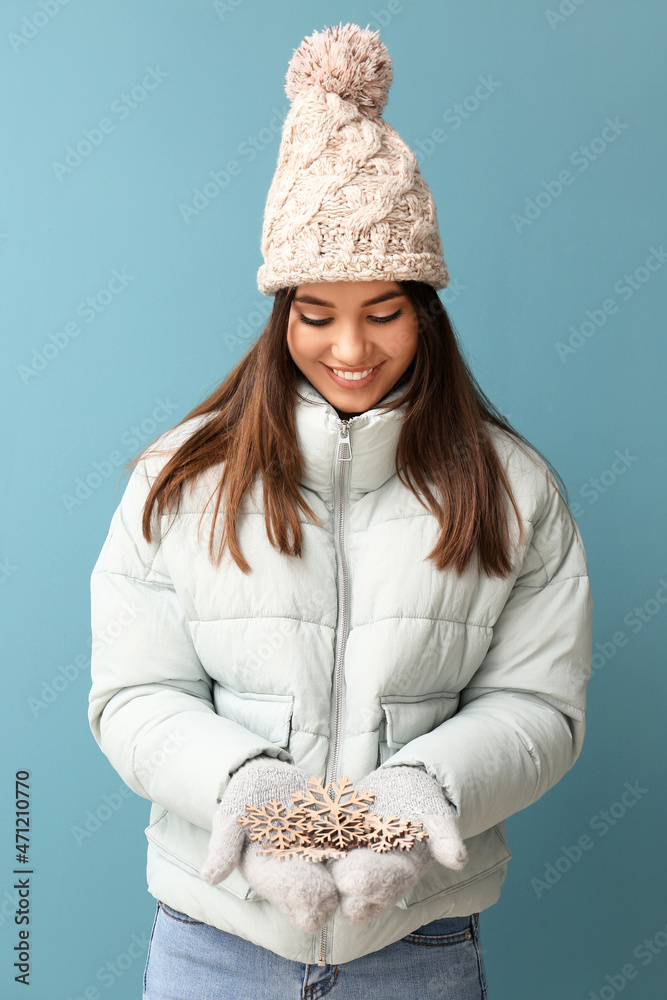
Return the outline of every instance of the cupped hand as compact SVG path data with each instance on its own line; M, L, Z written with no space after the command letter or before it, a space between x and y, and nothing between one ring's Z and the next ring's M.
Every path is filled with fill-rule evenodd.
M233 773L214 815L208 853L200 874L209 884L214 885L228 877L237 865L250 886L261 896L275 905L295 927L306 932L312 932L323 926L336 910L339 902L339 894L332 874L323 863L315 863L296 856L281 858L274 855L262 855L257 852L267 846L251 840L237 820L249 804L261 805L275 798L289 808L292 792L307 793L309 780L305 773L293 765L262 754L247 761Z
M456 812L437 781L424 770L409 765L397 765L392 767L381 767L357 784L358 788L375 796L371 811L382 818L393 816L421 823L428 836L428 840L416 842L411 850L395 850L379 853L368 847L353 849L343 858L325 862L332 875L339 892L341 913L351 923L361 923L375 918L410 892L434 861L454 870L464 868L468 860L466 847L459 834Z

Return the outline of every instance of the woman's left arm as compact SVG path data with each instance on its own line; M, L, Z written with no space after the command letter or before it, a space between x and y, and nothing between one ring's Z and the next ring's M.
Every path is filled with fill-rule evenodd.
M533 522L533 535L511 593L494 626L492 640L483 661L461 693L458 713L429 733L410 741L381 766L422 765L438 781L458 812L459 832L467 840L533 803L558 782L575 763L581 751L585 729L586 688L591 672L592 640L592 600L585 552L580 532L551 479Z

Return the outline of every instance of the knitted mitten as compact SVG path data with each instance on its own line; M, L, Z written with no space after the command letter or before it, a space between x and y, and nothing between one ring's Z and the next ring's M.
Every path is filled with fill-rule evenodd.
M429 839L416 842L411 850L378 853L367 847L350 850L346 857L326 862L340 893L341 914L351 923L360 923L373 919L397 902L409 892L435 860L450 869L462 869L467 863L467 851L458 831L456 814L439 783L423 769L405 764L379 768L357 784L358 789L374 794L375 798L369 810L383 818L394 816L421 823Z
M288 807L292 805L291 792L308 792L309 781L306 774L293 765L266 755L261 755L247 761L234 772L215 812L207 857L199 874L212 885L224 880L237 865L251 887L282 911L289 921L303 931L312 932L324 925L337 908L339 897L333 877L323 863L313 863L298 857L281 858L256 853L267 845L249 840L244 827L236 822L249 804L261 805L272 799L277 799Z

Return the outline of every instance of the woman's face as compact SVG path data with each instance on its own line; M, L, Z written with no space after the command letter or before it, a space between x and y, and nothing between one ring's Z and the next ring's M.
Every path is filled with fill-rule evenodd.
M343 281L302 284L297 287L291 306L288 324L287 343L293 361L310 382L332 405L343 419L359 414L371 408L389 392L409 366L416 352L418 333L417 317L410 301L396 282L374 280L370 281ZM358 373L354 381L334 372Z

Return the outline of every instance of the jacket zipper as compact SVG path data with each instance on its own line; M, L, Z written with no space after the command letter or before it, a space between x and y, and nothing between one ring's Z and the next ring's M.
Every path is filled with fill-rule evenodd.
M348 572L346 554L346 538L349 478L346 474L347 464L352 458L351 445L349 438L349 422L351 418L341 420L336 450L336 459L338 480L337 513L334 535L338 540L338 562L340 569L341 592L340 625L335 657L332 748L327 765L325 784L331 795L331 782L337 777L344 684L344 672L343 667L344 651L349 628L348 613L349 609ZM326 966L327 924L321 930L319 966Z

